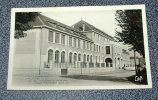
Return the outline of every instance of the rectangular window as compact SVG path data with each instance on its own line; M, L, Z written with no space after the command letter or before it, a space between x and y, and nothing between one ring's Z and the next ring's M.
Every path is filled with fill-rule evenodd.
M59 35L61 34L57 33L55 35L55 43L59 43L60 36Z
M99 33L98 35L98 41L99 39Z
M90 43L90 50L92 50L92 43Z
M66 35L62 34L61 43L64 44L65 44L65 36Z
M95 50L95 43L94 45L94 52Z
M72 37L69 37L69 46L72 46Z
M110 46L106 46L106 54L110 54Z
M78 48L80 48L80 39L78 39Z
M83 49L85 49L85 41L83 41Z
M98 53L98 45L96 45L96 50Z
M54 32L50 31L49 30L48 41L53 42L53 33Z
M101 49L100 50L101 47L99 45L99 53Z
M85 40L85 49L87 49L87 42Z
M74 38L74 47L76 47L76 38Z
M87 42L87 50L89 50L89 42Z

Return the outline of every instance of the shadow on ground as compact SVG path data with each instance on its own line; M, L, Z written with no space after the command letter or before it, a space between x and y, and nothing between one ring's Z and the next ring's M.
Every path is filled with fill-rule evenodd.
M143 77L143 79L140 83L140 81L136 81L135 76L136 78L136 75L132 75L134 76L127 77L128 81L129 81L138 85L147 85L148 84L147 80L147 76L146 75L141 77Z
M86 80L90 80L103 81L107 81L120 82L125 82L129 83L128 79L124 77L120 77L110 76L96 76L82 75L69 75L67 76L60 76L62 77L75 79Z

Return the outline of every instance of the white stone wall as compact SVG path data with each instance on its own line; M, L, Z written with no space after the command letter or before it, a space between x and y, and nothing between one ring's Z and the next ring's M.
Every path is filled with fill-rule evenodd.
M15 40L15 46L14 61L14 68L23 68L21 69L25 68L23 69L28 68L36 68L40 65L37 64L41 64L37 61L39 61L39 55L37 54L39 51L38 52L39 48L39 41L38 36L39 38L40 29L34 29L32 30L26 31L27 35L26 37L18 39Z

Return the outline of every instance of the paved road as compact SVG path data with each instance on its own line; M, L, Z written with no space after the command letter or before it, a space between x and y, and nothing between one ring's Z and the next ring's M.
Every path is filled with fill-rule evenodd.
M117 85L121 86L128 85L137 85L129 81L125 78L133 75L136 73L133 71L129 71L121 70L119 71L112 72L106 73L100 73L96 75L90 74L92 75L78 75L60 76L48 76L50 77L42 76L36 76L32 77L28 76L13 76L13 85L22 86L63 86L82 86L110 86Z

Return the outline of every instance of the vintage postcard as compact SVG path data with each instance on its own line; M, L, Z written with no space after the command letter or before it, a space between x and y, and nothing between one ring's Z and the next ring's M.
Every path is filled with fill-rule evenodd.
M95 6L73 7L60 7L38 8L12 8L11 13L11 24L10 45L8 79L8 84L7 89L10 90L67 90L90 89L129 89L152 88L149 55L147 32L145 5L125 5L123 6Z

